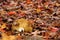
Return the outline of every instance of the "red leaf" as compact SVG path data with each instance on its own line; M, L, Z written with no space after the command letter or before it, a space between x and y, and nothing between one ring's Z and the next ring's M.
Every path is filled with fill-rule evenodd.
M17 13L13 11L12 11L7 13L10 15L13 15Z

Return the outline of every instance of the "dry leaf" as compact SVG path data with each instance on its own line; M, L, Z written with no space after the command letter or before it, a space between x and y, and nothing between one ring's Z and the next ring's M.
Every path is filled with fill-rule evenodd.
M2 40L16 40L16 36L10 35L5 34L7 33L2 33Z
M42 11L38 8L36 9L37 13L41 12Z
M22 19L18 19L16 22L20 25L18 26L14 26L14 24L12 28L18 31L20 31L20 29L21 29L27 32L32 32L32 28L30 23L25 19L21 18Z
M4 28L6 28L6 24L4 22L1 26L2 30Z

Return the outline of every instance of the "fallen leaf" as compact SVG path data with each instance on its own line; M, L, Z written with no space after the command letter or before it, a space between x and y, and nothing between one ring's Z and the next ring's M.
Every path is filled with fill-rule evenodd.
M22 18L15 21L20 25L18 26L14 26L14 24L12 28L15 30L19 31L21 29L27 32L32 32L32 28L30 23L28 23L30 22L25 19Z

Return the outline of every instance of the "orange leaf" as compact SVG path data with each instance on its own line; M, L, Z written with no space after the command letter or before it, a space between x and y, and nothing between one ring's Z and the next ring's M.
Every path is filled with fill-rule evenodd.
M30 4L31 2L31 0L26 0L27 4Z
M58 31L58 28L52 28L52 30L50 31L54 32Z
M7 13L10 15L13 15L17 13L13 11L12 11Z

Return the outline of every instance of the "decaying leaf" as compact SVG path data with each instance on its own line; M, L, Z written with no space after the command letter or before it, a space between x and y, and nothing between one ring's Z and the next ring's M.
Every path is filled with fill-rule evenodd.
M23 39L28 40L45 40L40 36L27 36Z

